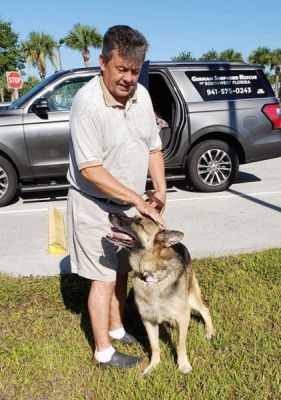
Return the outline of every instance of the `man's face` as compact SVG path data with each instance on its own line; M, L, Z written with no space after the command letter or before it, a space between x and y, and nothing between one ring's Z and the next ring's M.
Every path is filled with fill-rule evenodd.
M112 95L115 99L123 104L125 104L129 94L133 92L137 84L139 76L141 69L142 63L135 63L121 56L118 49L112 50L112 57L107 63L103 55L100 55L100 63L101 69L103 73L103 80L106 86Z

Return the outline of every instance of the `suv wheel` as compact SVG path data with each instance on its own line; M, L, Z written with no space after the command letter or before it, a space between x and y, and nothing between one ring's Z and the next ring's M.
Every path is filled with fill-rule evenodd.
M14 197L16 192L17 186L17 175L13 166L10 164L11 163L1 156L0 157L0 207L4 206L10 203L10 202Z
M187 160L187 178L190 184L196 189L203 192L216 192L225 190L232 184L236 177L239 169L239 163L237 155L233 148L225 142L218 140L207 140L207 141L200 143L191 150Z

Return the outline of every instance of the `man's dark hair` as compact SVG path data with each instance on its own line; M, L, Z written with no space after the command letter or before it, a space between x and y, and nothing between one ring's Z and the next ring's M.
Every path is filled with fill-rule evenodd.
M131 28L131 27L124 25L117 25L108 29L104 36L103 41L103 45L102 52L107 62L111 59L112 55L112 50L118 49L121 56L133 62L138 63L142 63L144 60L146 51L148 47L148 43L144 36L138 31Z

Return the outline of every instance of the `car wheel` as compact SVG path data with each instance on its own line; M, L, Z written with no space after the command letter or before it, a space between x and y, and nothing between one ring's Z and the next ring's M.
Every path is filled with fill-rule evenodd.
M0 157L0 207L2 207L10 203L11 201L14 197L16 192L17 186L17 175L15 170L9 161L1 156Z
M239 167L239 163L237 155L234 149L228 143L218 140L207 140L207 141L200 143L193 148L190 153L187 160L187 178L190 184L196 189L203 192L216 192L226 190L234 181L238 173Z

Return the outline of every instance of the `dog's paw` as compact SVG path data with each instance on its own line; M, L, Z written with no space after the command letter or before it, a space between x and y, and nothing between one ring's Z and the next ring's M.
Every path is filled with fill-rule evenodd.
M206 331L206 335L205 336L207 340L210 340L215 337L215 331L213 330L209 330L211 331Z
M144 369L143 374L144 376L149 374L155 367L156 366L150 365Z
M145 368L143 372L143 375L147 375L150 374L153 369L155 369L157 365L158 365L160 361L159 362L151 363L148 365L149 366Z
M186 364L179 365L179 369L182 373L187 374L191 372L192 371L192 367L190 363L184 363Z

